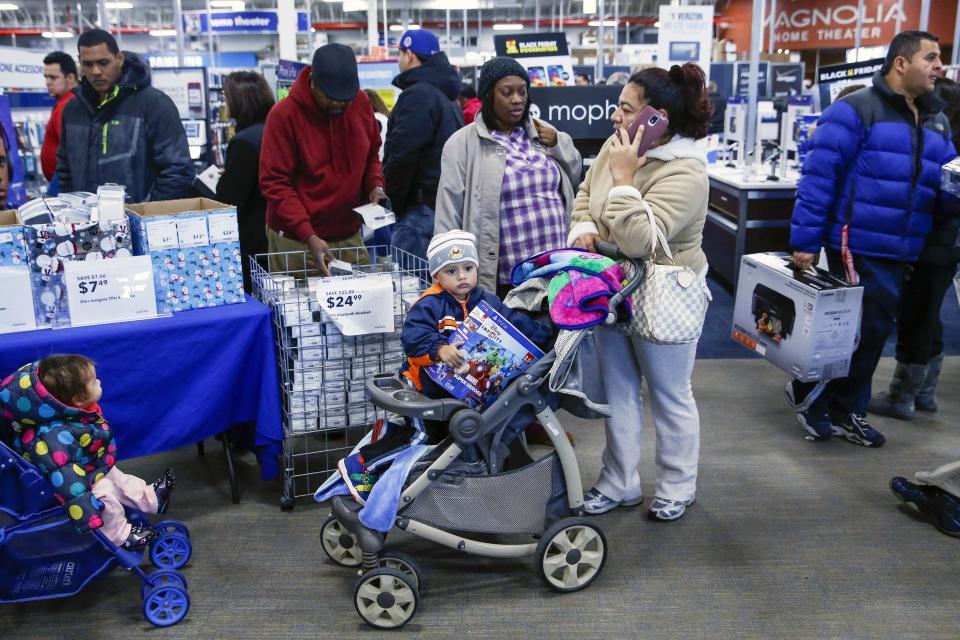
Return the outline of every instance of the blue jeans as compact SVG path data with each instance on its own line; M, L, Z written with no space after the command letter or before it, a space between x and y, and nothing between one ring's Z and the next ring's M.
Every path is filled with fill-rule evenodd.
M407 210L393 226L392 245L395 247L425 260L428 246L434 234L434 209L422 204Z
M820 411L840 413L863 413L871 396L871 381L886 341L895 326L898 303L906 264L892 260L859 256L854 256L854 266L860 278L860 284L864 289L859 343L851 358L850 368L847 377L831 380L811 408ZM843 277L841 253L827 248L828 267L832 274Z

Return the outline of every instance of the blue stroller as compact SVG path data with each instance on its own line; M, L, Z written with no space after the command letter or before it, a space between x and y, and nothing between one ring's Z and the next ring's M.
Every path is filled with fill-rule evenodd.
M66 597L76 594L97 577L108 572L117 564L136 575L143 583L141 590L143 615L151 624L162 627L174 625L186 617L190 604L186 580L178 570L189 562L192 552L188 529L178 521L164 521L154 526L157 534L150 547L150 559L158 569L148 575L141 569L142 555L116 547L97 529L86 535L78 534L62 506L55 500L53 488L34 466L17 454L4 443L0 441L0 509L9 519L0 514L0 604ZM139 511L127 510L130 522L150 527L147 517Z
M429 399L406 385L396 373L379 373L366 382L366 395L374 405L396 415L447 422L450 436L419 461L406 478L393 528L465 553L494 558L535 557L535 569L549 588L559 592L574 592L588 587L603 571L609 545L597 519L584 519L583 496L577 461L571 445L553 410L559 401L548 389L550 372L558 353L556 348L537 361L481 412L454 398ZM411 620L419 604L421 579L420 565L406 554L384 549L385 534L366 527L359 519L360 504L348 497L338 496L331 498L332 513L321 527L321 545L328 558L338 565L360 570L354 589L354 605L361 618L371 626L383 629L399 628ZM553 453L534 461L525 448L511 450L502 440L506 428L520 411L529 412L545 429L553 445ZM617 323L616 308L642 283L643 263L624 257L614 245L598 242L598 253L632 262L633 272L627 284L610 299L605 325ZM471 445L481 451L481 469L465 468L458 455ZM491 535L510 539L490 541Z

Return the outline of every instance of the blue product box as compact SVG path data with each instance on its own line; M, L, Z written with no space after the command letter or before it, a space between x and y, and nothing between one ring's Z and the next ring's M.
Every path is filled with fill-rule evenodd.
M17 222L15 210L6 211L0 211L0 267L8 267L21 266L27 269L26 251L23 227Z
M64 282L64 266L67 261L82 260L107 259L132 255L128 220L101 223L24 225L23 230L28 266L30 270L36 321L39 327L61 327L70 325L70 319L67 294Z
M239 241L235 207L206 198L192 198L181 200L138 204L127 207L135 255L150 255L153 265L159 313L166 313L243 302L242 279Z

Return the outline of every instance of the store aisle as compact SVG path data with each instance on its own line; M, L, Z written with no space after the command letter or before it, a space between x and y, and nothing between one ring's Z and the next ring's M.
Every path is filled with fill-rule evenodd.
M783 374L760 360L705 360L697 363L694 382L703 422L701 479L697 502L680 522L665 524L646 521L642 507L616 510L600 517L612 550L601 579L584 592L564 596L546 590L528 560L497 561L465 556L394 533L390 541L422 562L425 586L421 608L405 631L423 638L822 638L957 638L955 587L960 570L960 542L903 512L886 486L891 476L934 467L960 455L960 397L943 393L940 413L908 424L877 418L876 425L887 437L887 447L873 451L840 441L808 443L782 399ZM318 543L319 526L328 510L304 503L291 513L279 512L276 485L261 485L251 456L242 456L243 503L231 506L219 443L207 442L207 457L199 458L194 447L125 463L125 471L151 478L167 464L176 464L179 484L170 515L189 524L196 553L186 570L193 607L184 623L167 630L151 628L140 615L139 584L119 570L73 599L0 606L0 624L6 638L67 637L74 639L116 637L253 639L387 637L366 627L352 608L352 573L327 563ZM578 455L587 487L598 471L603 432L598 422L576 421L563 413L564 426L576 434ZM960 357L947 359L941 389L960 389ZM883 359L877 376L888 381L893 360ZM651 488L652 451L648 450L643 481Z

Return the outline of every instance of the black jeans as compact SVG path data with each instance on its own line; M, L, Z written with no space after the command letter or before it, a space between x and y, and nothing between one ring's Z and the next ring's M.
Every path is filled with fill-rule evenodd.
M896 315L905 267L905 263L884 259L861 256L854 256L854 266L860 277L860 284L864 289L859 343L852 356L847 377L831 380L811 408L822 412L863 413L871 395L871 381L885 344L896 323ZM840 252L827 249L828 265L831 273L843 277L843 270Z
M943 328L940 315L945 295L951 284L957 265L953 263L944 266L924 263L917 263L906 270L902 295L897 317L898 339L896 349L897 360L908 364L927 364L929 360L943 352Z

